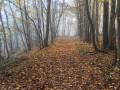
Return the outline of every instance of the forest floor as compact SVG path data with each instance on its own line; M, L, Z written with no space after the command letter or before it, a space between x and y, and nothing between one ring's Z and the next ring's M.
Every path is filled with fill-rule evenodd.
M118 77L118 73L119 69L116 67L112 67L111 64L114 60L112 52L108 53L97 53L92 49L92 45L81 41L76 37L67 37L65 38L60 38L56 39L55 43L54 43L48 47L41 50L40 51L37 47L32 50L27 54L23 56L22 57L22 61L14 65L9 66L3 73L4 74L0 76L0 90L120 90L120 81Z

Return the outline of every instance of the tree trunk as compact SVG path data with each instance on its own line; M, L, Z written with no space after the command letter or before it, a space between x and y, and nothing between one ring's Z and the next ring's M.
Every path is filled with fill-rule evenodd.
M104 1L103 5L104 3L103 9L104 7L103 16L103 48L106 49L108 48L108 41L109 43L108 38L108 27L109 13L109 1Z
M110 50L114 50L114 44L115 30L115 24L114 20L115 16L115 10L116 0L111 0L111 9L110 18L109 31L109 48Z
M0 10L0 21L2 25L3 34L4 38L4 42L7 54L8 59L10 56L8 47L7 42L7 38L4 25L2 15L1 8ZM1 5L1 4L0 3L0 5Z
M119 69L120 67L120 0L117 0L117 25L118 37L118 50L119 62Z
M49 31L50 27L50 19L51 7L51 0L46 1L48 2L47 9L46 24L46 35L44 41L44 47L48 46L49 33L50 29Z
M92 21L89 11L89 9L88 0L85 0L85 5L87 13L89 23L91 28L92 36L93 46L96 52L97 50L98 52L98 49L95 42L95 31Z

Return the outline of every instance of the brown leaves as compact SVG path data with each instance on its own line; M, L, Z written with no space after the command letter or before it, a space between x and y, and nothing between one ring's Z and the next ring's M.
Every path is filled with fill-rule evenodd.
M7 73L9 71L12 75L9 77L4 78L0 80L0 89L4 90L5 89L9 90L12 89L20 89L24 90L28 89L33 90L35 89L40 90L58 90L56 89L65 90L104 90L111 90L115 89L117 90L119 85L119 82L113 82L110 84L105 84L105 78L111 75L113 80L118 80L117 76L119 71L118 68L108 69L108 65L112 62L112 55L110 54L106 54L98 53L94 54L91 45L86 44L88 43L81 42L76 38L65 38L67 39L59 38L54 44L49 46L49 47L42 50L39 50L36 48L29 52L26 56L26 57L30 59L20 63L20 64L8 69ZM106 71L110 71L107 75ZM85 54L81 54L79 53L84 53ZM79 50L77 49L80 48Z

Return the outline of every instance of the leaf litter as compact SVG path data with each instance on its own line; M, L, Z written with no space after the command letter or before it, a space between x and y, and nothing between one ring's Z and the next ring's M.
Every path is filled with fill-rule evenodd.
M21 62L17 65L10 67L6 71L5 76L0 77L0 90L120 90L120 86L119 73L118 75L119 69L116 67L112 67L110 63L114 61L113 52L107 53L108 54L100 53L95 53L93 49L92 50L92 45L79 40L78 38L74 37L70 38L60 38L56 39L55 43L54 43L48 47L41 50L38 50L38 48L35 48L27 54L23 56L29 59Z

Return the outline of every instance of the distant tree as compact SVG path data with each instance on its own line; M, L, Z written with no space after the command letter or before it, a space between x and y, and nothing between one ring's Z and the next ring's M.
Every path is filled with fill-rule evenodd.
M7 27L9 31L9 40L10 38L9 42L10 46L9 44L10 48L10 54L12 54L13 50L13 43L12 36L12 32L10 28L9 21L8 14L5 8L4 7L4 12L6 17Z
M2 55L2 42L0 37L0 61L4 60L4 57Z
M4 38L4 43L7 54L8 59L10 56L8 46L6 33L3 20L2 13L3 0L0 2L0 7L1 5L0 10L0 21L2 26L2 30Z

